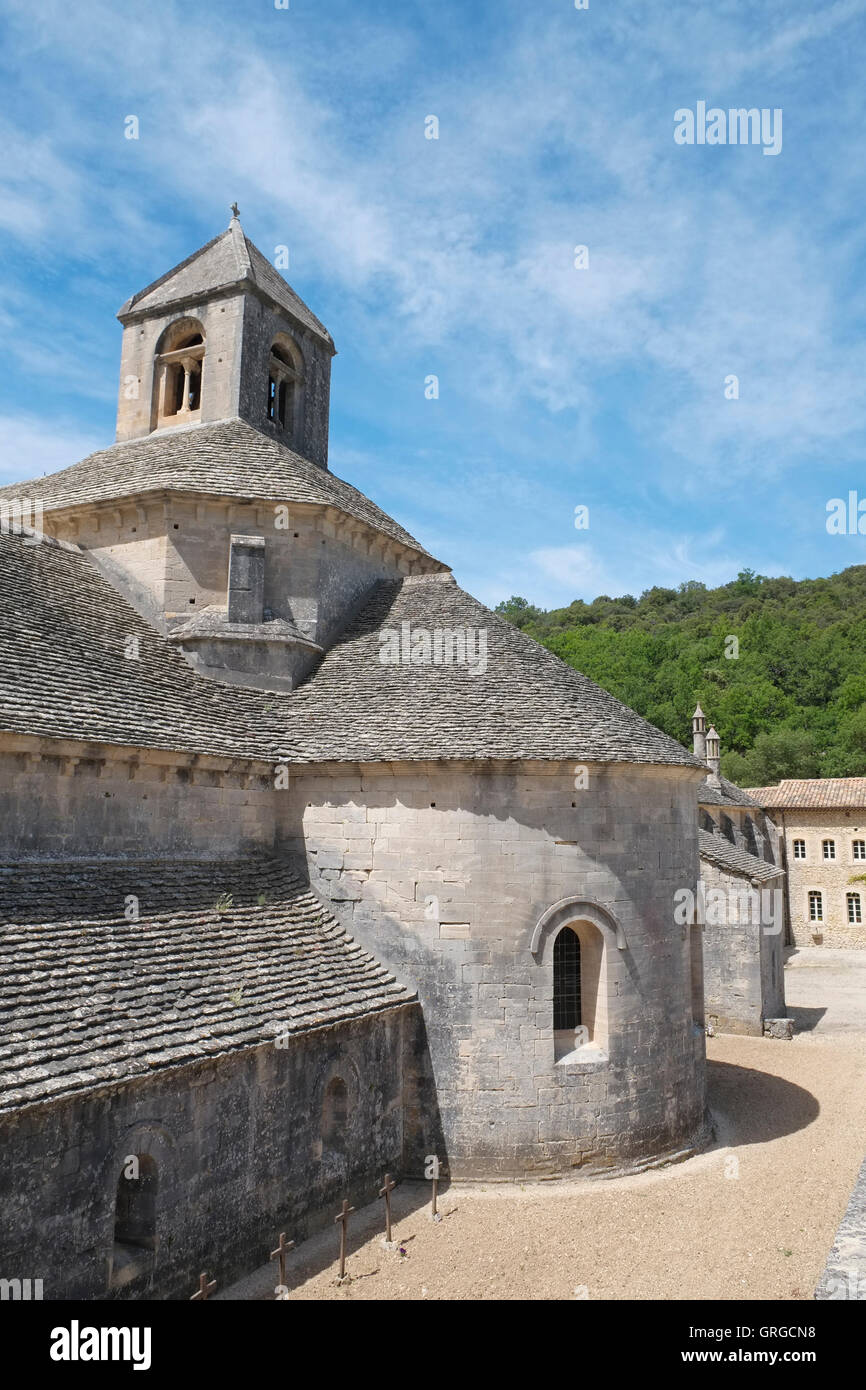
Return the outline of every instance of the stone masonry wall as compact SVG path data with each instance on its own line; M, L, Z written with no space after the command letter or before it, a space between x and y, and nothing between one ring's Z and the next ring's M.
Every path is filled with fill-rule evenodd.
M285 849L307 863L312 883L358 939L421 995L444 1142L452 1176L485 1178L556 1174L573 1170L638 1165L699 1142L704 1118L704 1037L692 1014L688 929L673 923L674 892L697 881L695 778L691 770L624 766L590 767L588 788L575 790L574 767L557 764L456 768L435 764L330 769L297 774L281 802ZM534 929L545 910L567 897L591 905L573 910L575 920L618 922L628 945L620 951L610 926L603 940L601 994L608 1018L608 1056L590 1053L557 1063L552 1022L552 935L543 936L535 955L529 948ZM416 1168L432 1139L419 1135Z
M7 859L34 856L61 858L83 855L233 854L271 849L275 832L273 779L271 767L224 759L187 757L150 750L130 750L126 760L116 751L89 745L39 752L37 741L6 736L0 755L0 857Z
M125 326L122 340L117 425L117 441L146 436L157 424L154 397L155 356L163 333L170 324L180 319L195 318L204 330L205 352L202 376L201 407L192 418L205 422L231 418L238 414L241 349L245 295L234 293L178 310L172 310Z
M177 496L107 505L46 518L46 528L54 536L83 546L106 571L111 581L149 618L170 623L188 619L207 606L226 604L231 534L259 534L265 536L265 605L275 616L295 622L304 635L324 646L329 643L376 581L432 570L436 563L333 508L293 503L287 513L277 511L278 503L244 503L215 497Z
M305 636L323 645L330 640L362 598L378 580L406 573L410 566L397 555L397 548L365 527L342 520L341 514L326 515L324 508L290 506L287 526L277 529L275 505L242 506L226 503L172 500L167 532L165 603L167 618L188 618L204 606L226 604L230 538L232 534L259 534L265 537L265 606L277 617L295 622Z
M866 883L850 883L851 877L866 873L866 860L854 860L852 840L866 840L866 809L840 809L787 810L779 814L782 820L789 885L790 920L793 943L800 947L824 944L831 947L866 949ZM811 923L809 915L809 893L812 889L822 891L824 923ZM861 924L848 923L846 897L848 893L860 893ZM836 859L829 862L823 858L822 841L826 839L835 840ZM794 839L804 839L806 844L806 860L794 859Z
M297 1241L330 1222L344 1195L356 1205L372 1200L386 1170L402 1170L402 1064L419 1023L417 1006L411 1005L299 1036L282 1050L271 1045L153 1076L56 1104L35 1106L0 1118L4 1159L0 1173L0 1276L43 1280L45 1299L136 1297L188 1299L204 1269L223 1286L265 1262L281 1229ZM114 1243L116 1201L121 1174L128 1155L149 1156L157 1167L156 1250L118 1250ZM328 1120L326 1089L336 1077L343 1081L347 1095L346 1122Z
M714 1031L762 1036L764 1019L785 1016L782 958L783 930L775 934L764 931L760 922L753 922L749 911L738 909L740 896L748 893L750 886L748 878L727 872L706 860L701 860L701 876L709 895L714 889L724 892L729 906L727 923L707 922L702 928L706 1022ZM783 878L760 885L757 891L783 889Z
M243 331L243 356L238 414L263 431L323 467L327 467L328 453L330 380L332 352L310 330L297 325L270 304L251 294L246 297ZM303 357L303 382L301 386L301 404L295 434L267 419L268 364L272 345L280 332L290 337Z

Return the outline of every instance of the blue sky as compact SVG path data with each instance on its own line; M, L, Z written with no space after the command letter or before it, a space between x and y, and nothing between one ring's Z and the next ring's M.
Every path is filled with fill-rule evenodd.
M289 281L330 329L339 348L332 381L331 467L390 511L488 604L517 592L545 607L695 579L721 584L747 565L767 574L820 575L866 560L863 537L827 535L825 502L855 489L866 499L866 268L863 202L866 144L862 71L866 0L650 5L644 0L526 1L305 0L186 4L3 2L0 318L6 350L0 389L3 482L52 471L113 440L122 301L223 229L235 198L247 233L267 255L290 246ZM679 146L673 139L675 110L707 105L783 109L783 151L767 158L759 146ZM589 506L589 530L574 530L574 506ZM140 140L124 139L124 118L139 116ZM589 269L575 269L574 246L589 246ZM724 398L727 375L739 376L739 400ZM425 140L426 116L439 117L439 140ZM424 398L429 374L440 377L439 400Z

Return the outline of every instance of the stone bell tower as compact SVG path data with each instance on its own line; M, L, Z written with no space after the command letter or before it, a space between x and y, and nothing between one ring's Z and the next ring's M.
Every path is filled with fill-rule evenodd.
M123 331L117 427L117 441L238 417L321 467L327 468L330 367L335 348L329 333L262 253L244 235L235 204L228 229L125 303L118 315Z

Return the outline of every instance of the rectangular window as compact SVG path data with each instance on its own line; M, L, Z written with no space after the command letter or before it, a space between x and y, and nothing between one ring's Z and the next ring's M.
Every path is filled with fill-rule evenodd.
M795 839L793 842L793 856L795 860L805 860L806 856L806 844L804 839Z
M866 840L855 840L852 842L853 860L866 860Z
M836 856L835 840L827 839L822 842L823 852L823 858L826 860L835 860Z
M860 893L849 893L847 896L847 906L848 922L852 924L860 924L862 920Z
M822 895L820 891L810 891L809 896L809 912L810 920L814 922L823 922L823 914Z

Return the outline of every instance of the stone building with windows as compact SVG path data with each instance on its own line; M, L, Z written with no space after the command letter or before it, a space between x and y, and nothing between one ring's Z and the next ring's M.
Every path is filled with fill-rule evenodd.
M866 778L828 778L824 779L786 779L776 786L750 789L749 795L778 823L787 867L791 943L798 946L866 947Z
M785 870L781 860L778 829L755 798L720 775L720 740L715 728L706 726L706 716L698 704L692 722L694 755L705 761L710 772L698 792L701 899L706 1023L710 1031L791 1037L792 1025L786 1016L783 949L786 938Z
M707 764L459 589L449 570L394 520L327 468L330 335L231 219L229 230L125 304L116 444L56 474L0 491L0 501L38 497L46 533L0 534L0 1137L4 1150L0 1263L6 1276L45 1277L45 1297L184 1297L205 1267L224 1282L260 1263L281 1228L298 1240L331 1217L338 1199L367 1200L386 1170L419 1177L431 1153L452 1178L508 1179L638 1169L690 1153L707 1138L701 937L674 920L675 893L698 878L698 798Z

